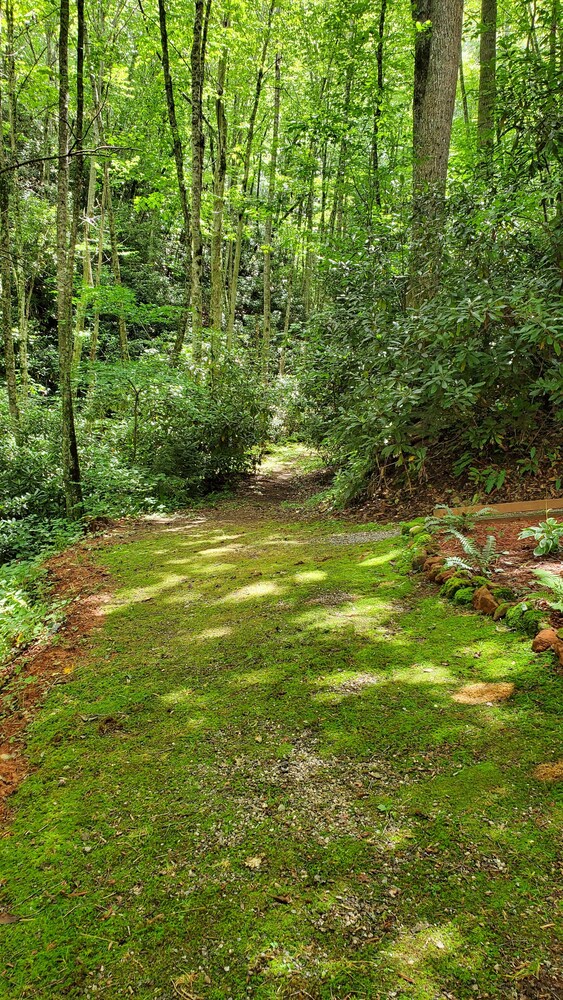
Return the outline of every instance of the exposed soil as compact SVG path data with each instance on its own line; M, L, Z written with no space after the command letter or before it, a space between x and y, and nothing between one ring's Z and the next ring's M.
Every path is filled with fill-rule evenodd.
M534 776L539 780L547 782L563 781L563 761L557 761L557 762L541 764L534 771Z
M514 683L499 683L479 683L467 685L452 695L453 700L459 703L472 705L496 703L507 700L513 695L515 688Z
M406 482L403 475L392 474L385 477L373 477L367 492L367 497L353 508L359 519L367 521L378 520L392 521L430 515L437 504L445 503L451 506L458 506L471 500L478 493L482 500L496 503L535 500L561 496L561 489L557 489L558 481L563 480L563 462L553 466L547 459L540 463L534 474L523 475L522 469L518 464L518 455L504 454L497 462L483 459L474 463L479 470L504 469L506 477L501 488L496 490L488 497L484 495L485 472L482 481L477 482L466 472L459 476L454 475L452 466L457 456L447 445L436 445L426 462L423 475ZM554 448L559 443L554 439Z
M26 776L28 769L25 753L25 731L34 714L43 701L47 692L53 685L66 682L83 650L85 638L101 623L105 606L110 598L108 573L92 561L88 550L92 544L92 539L82 542L49 560L47 566L49 582L54 599L70 602L62 625L56 635L35 644L9 661L0 671L0 825L9 818L6 800Z
M519 534L524 528L538 524L545 517L541 511L531 516L508 519L484 521L480 522L471 533L481 547L485 542L488 535L493 535L497 543L498 560L495 565L494 580L500 585L511 587L519 595L538 588L538 583L534 573L534 569L544 569L559 575L563 574L563 549L557 554L538 558L532 553L536 543L533 539L519 540ZM441 543L441 553L450 556L463 556L462 548L454 538L442 538ZM555 627L563 626L563 616L556 616Z

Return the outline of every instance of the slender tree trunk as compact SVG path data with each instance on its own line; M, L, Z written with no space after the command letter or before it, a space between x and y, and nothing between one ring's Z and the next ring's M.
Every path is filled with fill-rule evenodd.
M121 290L122 284L119 256L119 252L112 197L109 167L107 160L104 164L104 175L106 206L110 239L112 270L115 284ZM129 352L124 308L123 303L119 300L117 312L119 344L121 361L125 362L129 360Z
M189 319L191 292L192 252L191 214L184 171L183 156L183 147L177 122L173 83L170 68L166 10L164 0L159 0L159 16L163 71L167 111L173 144L173 152L176 170L178 190L182 214L185 251L185 303L184 310L179 322L177 334L172 351L172 359L177 359L181 352L184 342Z
M94 278L94 287L99 289L101 282L101 277L103 262L104 234L105 224L106 190L105 177L104 180L100 208L100 214L97 255L96 268ZM100 305L97 298L94 307L94 312L92 330L90 344L89 360L92 364L96 359L99 336L100 316Z
M279 139L281 84L281 53L276 53L275 65L274 106L273 129L268 178L267 212L265 225L263 287L263 331L262 354L262 379L267 382L271 336L271 267L273 216L275 208L277 163Z
M203 92L205 59L204 40L205 33L204 12L204 0L195 0L195 10L192 47L191 52L191 133L192 155L192 266L191 289L192 317L192 348L194 361L198 364L201 360L202 348L202 318L203 312L202 289L202 258L203 248L201 224L201 206L203 179L204 140L203 123Z
M497 0L482 0L481 5L479 93L478 99L477 134L479 154L485 172L490 175L491 169L495 130L496 80L497 13Z
M381 188L379 172L379 162L380 158L379 141L380 124L384 89L384 65L383 61L384 51L384 40L387 0L381 0L377 47L376 51L377 83L376 97L374 110L372 144L371 164L373 176L373 190L376 206L381 209Z
M470 124L470 118L465 79L463 57L463 47L461 47L460 52L459 77L461 95L464 120L466 130L469 134Z
M463 0L413 0L413 15L416 21L428 26L417 32L415 50L415 68L413 112L413 226L410 267L410 277L407 304L415 308L436 293L439 280L443 218L450 142L460 57L463 13Z
M249 121L245 150L241 188L241 206L238 213L231 279L229 290L229 304L227 324L227 349L231 350L233 346L236 305L241 256L242 242L246 209L245 201L248 188L253 139L263 80L265 63L271 34L271 27L275 6L275 0L271 0L268 16L267 26L262 49L260 63L257 74L254 98Z
M63 481L67 513L72 518L79 516L83 508L79 459L76 439L71 378L72 348L71 325L72 278L73 269L69 261L69 228L68 207L70 160L68 147L69 137L68 109L69 103L68 47L69 33L69 0L60 0L60 12L58 54L59 58L58 149L57 218L57 315L60 385L62 412L62 426L61 430Z
M352 84L354 73L354 64L349 62L346 72L345 91L343 115L346 124L340 141L333 197L333 202L329 224L330 234L342 235L343 214L345 194L344 192L346 175L348 142L348 116L350 104Z
M212 331L212 349L213 363L217 360L220 334L223 326L223 292L224 288L223 277L222 252L224 200L227 159L227 122L225 113L224 94L228 52L226 46L218 62L217 89L215 104L217 136L217 149L214 176L213 193L213 219L211 245L211 268L210 315ZM230 22L226 18L222 25L227 29Z
M96 158L91 155L90 162L86 212L83 225L83 293L80 297L77 307L74 340L73 363L73 371L76 372L80 363L86 316L86 301L84 295L84 290L93 288L94 284L91 259L90 242L90 223L94 212L96 184Z
M0 277L2 285L1 301L2 315L2 336L8 400L10 415L14 430L17 434L19 423L19 414L14 347L12 327L11 251L10 232L10 194L11 172L6 169L7 165L3 136L2 94L0 89L0 170L4 171L0 175ZM1 25L1 10L0 6L0 27Z

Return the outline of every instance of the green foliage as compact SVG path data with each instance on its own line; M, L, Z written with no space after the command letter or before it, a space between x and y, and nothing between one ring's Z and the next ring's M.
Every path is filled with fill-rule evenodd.
M456 590L453 598L456 603L464 605L471 605L472 603L476 588L473 586L466 586Z
M532 538L538 543L534 549L534 555L539 557L545 555L550 554L559 550L563 536L563 522L557 521L555 518L547 517L545 521L541 522L536 526L526 528L521 531L518 537L522 539Z
M563 612L563 578L555 573L542 569L535 569L534 574L543 587L549 591L553 596L548 603L552 609Z
M486 519L491 513L491 508L484 507L479 510L464 510L459 514L454 513L454 510L446 505L441 504L437 507L445 512L440 516L434 516L426 518L425 522L426 530L430 532L450 534L454 532L459 532L463 534L471 532L479 521ZM477 499L475 496L470 504L473 505L477 503Z
M0 663L6 659L13 650L26 645L43 634L47 630L56 628L61 619L62 605L52 603L46 588L45 572L39 559L21 561L0 567Z
M485 573L490 570L497 558L496 538L492 535L488 536L485 543L482 547L474 540L462 534L454 528L448 533L459 542L465 554L465 558L455 557L449 557L446 561L446 566Z

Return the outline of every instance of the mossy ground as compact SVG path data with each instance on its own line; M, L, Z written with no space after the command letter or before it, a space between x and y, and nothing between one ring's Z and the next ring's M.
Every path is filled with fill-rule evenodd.
M561 792L532 778L535 765L562 757L559 718L561 680L551 670L551 659L530 654L528 640L423 591L396 570L404 539L334 546L331 535L352 528L328 521L265 519L229 503L141 531L128 542L97 552L119 587L102 628L70 682L53 690L30 731L29 750L35 769L13 801L16 815L11 835L0 844L3 905L23 920L1 927L0 997L11 998L271 998L509 998L529 975L553 976L557 960L558 838L561 828ZM515 681L516 697L497 707L456 705L451 693L471 681Z

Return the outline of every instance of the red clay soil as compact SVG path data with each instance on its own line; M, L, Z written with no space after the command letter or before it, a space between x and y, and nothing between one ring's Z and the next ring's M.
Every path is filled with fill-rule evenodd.
M73 670L84 649L84 639L101 623L105 606L110 598L108 573L93 562L89 552L92 542L85 540L51 559L46 563L54 598L70 602L64 622L56 637L38 642L0 668L0 825L10 819L6 801L29 772L25 754L25 730L50 688L59 683L64 683Z
M557 575L563 575L563 548L555 554L538 558L532 554L536 543L533 539L520 540L518 536L524 528L538 524L545 516L537 513L532 517L484 521L478 523L471 536L482 546L488 535L493 535L497 543L498 560L494 567L493 579L496 584L511 587L518 596L541 588L533 573L534 569L545 569ZM464 557L462 549L457 540L450 538L442 538L441 543L441 551L444 555ZM552 611L551 621L555 628L563 627L563 615Z

